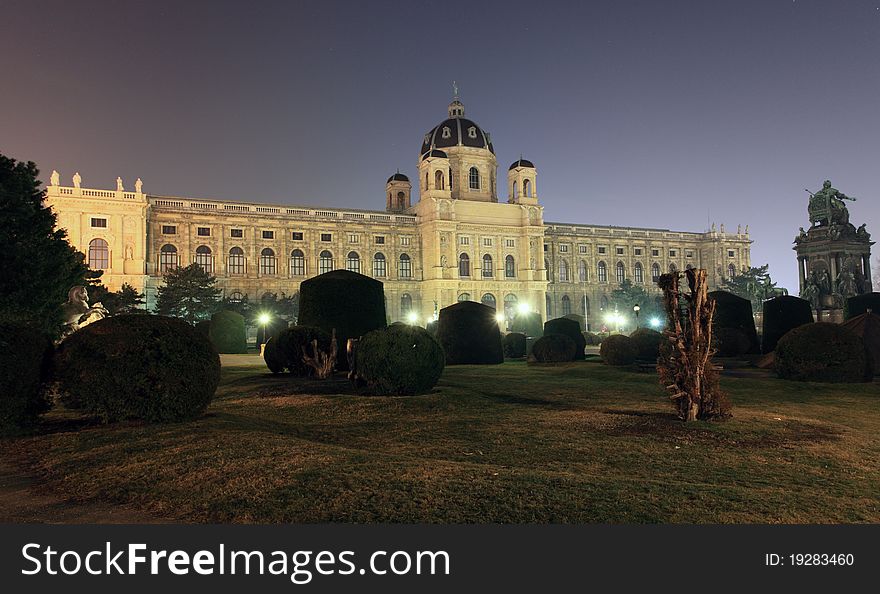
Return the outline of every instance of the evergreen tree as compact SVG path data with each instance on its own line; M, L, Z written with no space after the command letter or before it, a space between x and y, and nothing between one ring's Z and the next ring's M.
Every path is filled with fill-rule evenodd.
M221 290L215 287L216 278L208 274L201 265L194 263L185 267L168 270L163 277L164 285L158 288L157 310L160 315L182 318L191 324L208 318L219 309L220 303L219 297Z
M782 295L787 295L788 291L783 288L778 288L772 280L768 271L770 265L766 264L759 267L753 267L724 281L721 285L721 289L750 300L754 312L763 311L763 301Z
M33 162L20 162L0 154L0 243L3 247L3 256L0 260L0 315L35 323L52 334L59 332L61 307L66 302L68 292L73 286L85 285L88 271L83 255L69 244L64 230L56 229L56 215L43 203L44 192L38 179L39 171Z
M638 319L639 325L644 325L652 317L664 317L661 295L650 295L643 287L636 285L629 279L625 279L611 294L609 304L611 310L623 315L630 323L626 325L635 326L637 321L633 308L636 304L640 307Z

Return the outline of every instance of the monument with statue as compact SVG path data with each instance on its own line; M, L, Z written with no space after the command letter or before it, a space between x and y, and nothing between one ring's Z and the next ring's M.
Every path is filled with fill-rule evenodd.
M825 180L821 189L814 193L807 190L810 195L808 207L810 226L806 231L802 226L794 242L798 261L800 296L809 301L817 314L817 320L841 322L843 318L843 309L847 298L872 292L870 260L872 242L864 224L857 227L850 222L850 215L845 201L856 201L833 187L830 180Z

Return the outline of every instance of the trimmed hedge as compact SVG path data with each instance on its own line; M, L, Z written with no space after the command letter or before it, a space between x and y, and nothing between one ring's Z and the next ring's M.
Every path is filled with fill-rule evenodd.
M522 358L526 356L527 344L527 339L525 334L514 332L512 332L505 335L502 339L502 345L505 358Z
M89 325L76 332L62 342L56 354L54 369L63 401L68 407L81 409L108 422L132 418L155 422L192 419L204 413L216 390L220 375L220 358L214 347L189 324L179 319L160 316L129 314L105 318Z
M469 301L463 301L441 309L439 315L437 337L445 352L447 365L466 364L498 364L504 361L500 330L497 322L495 309L480 303Z
M537 312L521 313L516 314L510 325L510 331L522 333L529 337L540 338L543 334L543 327L541 315Z
M551 334L562 334L568 336L576 345L574 360L585 360L585 353L586 341L582 333L580 324L576 321L568 318L563 317L549 320L544 324L543 333L545 336Z
M811 305L809 301L796 297L787 295L776 297L763 303L762 352L766 354L774 350L779 339L791 330L802 325L812 323L814 319Z
M741 330L733 328L718 328L713 331L713 347L718 355L722 357L738 357L748 353L751 345L749 340Z
M661 343L664 341L664 337L660 332L647 328L638 328L629 336L634 342L636 347L638 359L651 360L656 361L659 356Z
M360 274L344 270L333 270L302 282L300 286L299 316L298 321L300 325L320 328L330 335L335 328L338 347L342 356L337 356L337 370L348 370L348 361L344 354L347 340L351 338L359 338L373 330L387 326L383 284L379 281Z
M846 300L845 307L845 319L848 320L856 316L866 313L868 309L872 310L872 313L880 315L880 293L875 292L850 297Z
M357 351L357 373L359 378L366 382L368 390L372 393L382 395L413 395L427 393L436 385L445 366L445 355L439 342L426 330L417 326L402 324L379 329L369 332L359 340Z
M41 413L49 410L49 403L42 388L42 383L46 379L47 365L52 348L51 342L41 329L13 321L2 321L0 325L0 433L11 431L33 424Z
M273 336L268 339L264 345L263 350L263 359L270 371L274 374L282 373L285 369L284 359L280 350L278 347L278 338Z
M863 340L851 330L840 325L826 322L820 322L803 325L790 331L778 341L775 351L775 369L780 378L793 380L822 382L849 383L870 381L873 375L870 359Z
M245 319L241 314L227 310L216 313L212 316L209 329L209 338L218 353L229 354L247 354L247 340Z
M574 361L577 349L577 345L568 335L562 334L545 334L542 338L538 339L533 346L531 354L535 361L541 363L557 363Z
M280 366L282 371L286 369L292 374L299 377L311 376L315 370L311 367L306 365L303 358L303 347L311 356L312 352L312 340L318 340L318 349L325 352L330 350L331 335L318 328L303 326L293 326L283 330L269 340L275 344L274 364ZM345 345L340 343L337 338L337 363L342 359L346 359Z
M635 362L638 354L638 349L634 340L627 336L623 335L610 335L603 340L600 347L600 356L606 364L615 366L624 365L629 365Z
M716 307L713 325L715 332L722 328L733 328L742 331L749 342L748 353L760 353L760 347L754 320L752 306L749 300L728 292L721 290L709 292L708 296L716 302Z
M196 331L206 338L210 339L210 334L211 320L201 320L194 325Z

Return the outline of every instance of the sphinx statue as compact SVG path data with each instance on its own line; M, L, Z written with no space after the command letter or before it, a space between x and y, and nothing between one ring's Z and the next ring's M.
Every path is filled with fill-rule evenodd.
M85 326L107 316L109 312L100 302L90 306L88 302L88 294L85 286L73 286L68 293L68 300L62 307L63 322L61 336L61 340Z

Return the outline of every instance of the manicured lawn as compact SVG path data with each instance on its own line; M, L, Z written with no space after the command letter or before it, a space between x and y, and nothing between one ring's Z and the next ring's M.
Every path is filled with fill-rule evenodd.
M187 522L537 522L880 522L880 384L838 385L790 383L763 375L722 379L734 405L734 418L724 423L700 423L687 426L676 420L654 374L613 369L591 361L556 367L530 367L518 361L496 366L448 367L432 395L392 398L353 396L342 379L329 383L299 381L267 374L261 366L224 366L221 388L206 417L192 423L149 426L131 423L109 426L85 424L63 411L50 414L40 435L1 442L6 455L26 465L44 487L70 500L131 503L160 515Z

